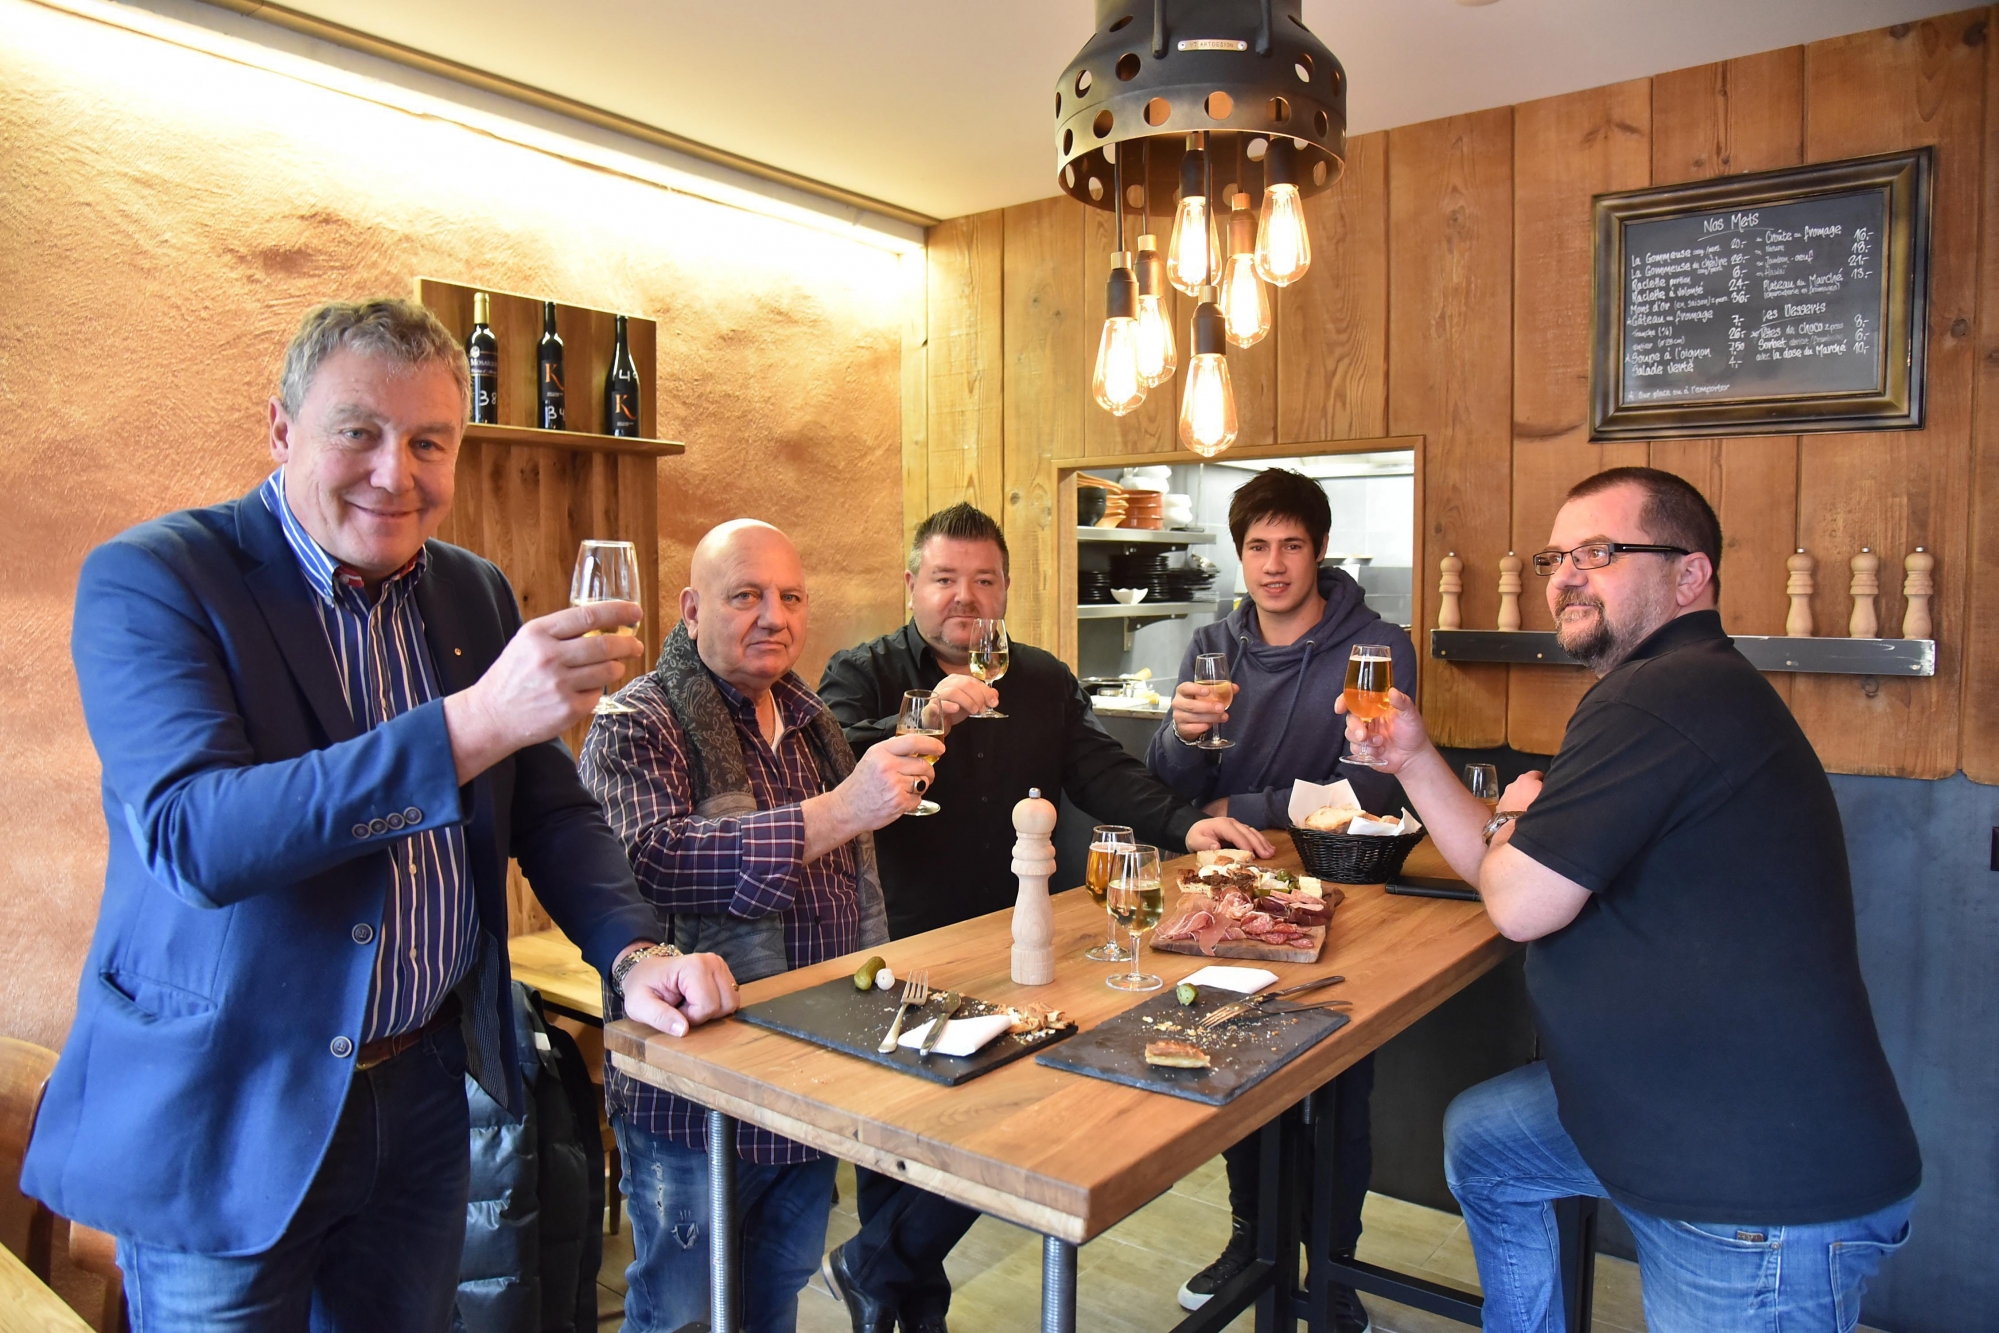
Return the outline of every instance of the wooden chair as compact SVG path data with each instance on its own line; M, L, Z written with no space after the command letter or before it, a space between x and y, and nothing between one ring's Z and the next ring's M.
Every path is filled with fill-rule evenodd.
M129 1315L122 1282L122 1272L117 1263L115 1237L79 1223L70 1222L68 1255L75 1267L100 1279L103 1285L102 1303L96 1326L103 1333L130 1333Z

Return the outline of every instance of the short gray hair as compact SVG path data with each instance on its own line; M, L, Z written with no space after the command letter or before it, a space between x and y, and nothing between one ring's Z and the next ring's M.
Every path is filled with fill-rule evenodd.
M429 309L414 300L383 298L357 302L327 302L308 312L285 352L278 396L287 414L295 416L321 364L342 347L383 357L408 368L439 361L450 371L468 409L470 401L470 375L466 355L455 336Z

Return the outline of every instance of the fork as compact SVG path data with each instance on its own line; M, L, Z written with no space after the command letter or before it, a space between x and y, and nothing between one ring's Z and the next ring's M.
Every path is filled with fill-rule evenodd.
M1345 977L1336 975L1311 981L1280 991L1255 994L1227 1004L1198 1020L1195 1026L1203 1030L1211 1030L1230 1022L1269 1001L1288 998L1325 986L1343 982Z
M895 1052L905 1019L911 1009L927 1003L930 998L927 970L912 973L907 981L894 1019L886 1037L876 1050L883 1055Z

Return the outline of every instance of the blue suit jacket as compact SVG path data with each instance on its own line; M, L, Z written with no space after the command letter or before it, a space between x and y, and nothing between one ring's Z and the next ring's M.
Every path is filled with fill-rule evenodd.
M101 760L110 854L102 905L80 984L75 1021L47 1091L24 1169L23 1188L65 1215L120 1236L195 1253L255 1254L277 1241L304 1196L331 1136L351 1079L391 873L389 858L407 832L369 833L370 821L397 811L425 830L462 820L479 927L479 955L460 990L473 1074L507 1107L521 1106L505 954L507 856L517 857L548 911L600 972L634 939L660 937L654 912L638 895L627 860L559 741L526 748L460 788L439 700L357 734L310 591L275 518L255 492L230 504L176 513L133 529L93 550L82 567L71 642L89 730ZM417 596L443 694L474 683L521 624L510 585L489 561L434 541Z

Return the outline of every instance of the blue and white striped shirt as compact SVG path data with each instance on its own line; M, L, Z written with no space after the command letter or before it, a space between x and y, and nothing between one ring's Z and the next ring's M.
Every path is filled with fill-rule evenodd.
M380 928L373 977L360 1039L365 1043L421 1027L475 960L475 919L462 826L453 824L389 843L393 877ZM422 549L406 567L385 581L371 605L361 576L332 558L307 533L286 502L281 469L262 488L262 500L278 519L315 599L341 684L357 729L366 731L441 695L414 592L428 561Z

